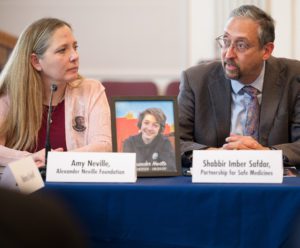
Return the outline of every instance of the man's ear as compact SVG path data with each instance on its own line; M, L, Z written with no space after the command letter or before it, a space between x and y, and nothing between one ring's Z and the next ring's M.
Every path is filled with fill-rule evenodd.
M34 68L38 71L41 71L42 70L39 60L38 56L34 53L32 53L30 57L31 63Z
M270 57L272 53L274 48L274 43L272 42L267 43L264 47L263 61L264 60L270 59L268 58Z

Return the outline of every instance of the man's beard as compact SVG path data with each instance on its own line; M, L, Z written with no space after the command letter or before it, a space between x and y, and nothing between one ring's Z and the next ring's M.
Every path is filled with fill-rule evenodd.
M232 60L224 60L223 65L223 67L226 78L234 80L239 80L241 78L241 74L239 65L238 65ZM226 69L226 65L233 66L237 68L233 70L230 70Z

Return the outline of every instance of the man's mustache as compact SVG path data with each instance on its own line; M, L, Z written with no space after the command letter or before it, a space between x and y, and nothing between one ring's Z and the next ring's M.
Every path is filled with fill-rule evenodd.
M226 65L238 67L238 65L232 60L225 60L224 63L224 65Z

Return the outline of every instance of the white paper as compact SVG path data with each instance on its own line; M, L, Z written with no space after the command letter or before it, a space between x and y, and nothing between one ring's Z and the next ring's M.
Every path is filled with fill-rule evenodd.
M46 182L136 182L137 178L136 167L136 153L111 153L89 152L48 152L48 160L46 178Z
M205 182L212 183L282 183L283 177L283 173L282 150L269 150L271 151L259 150L255 151L239 150L230 151L226 150L195 150L193 153L192 182L197 183Z

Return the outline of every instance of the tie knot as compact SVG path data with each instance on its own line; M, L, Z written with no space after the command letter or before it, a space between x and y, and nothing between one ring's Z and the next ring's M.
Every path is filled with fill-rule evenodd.
M244 86L243 89L244 93L245 92L252 97L256 97L259 93L259 90L251 86Z

